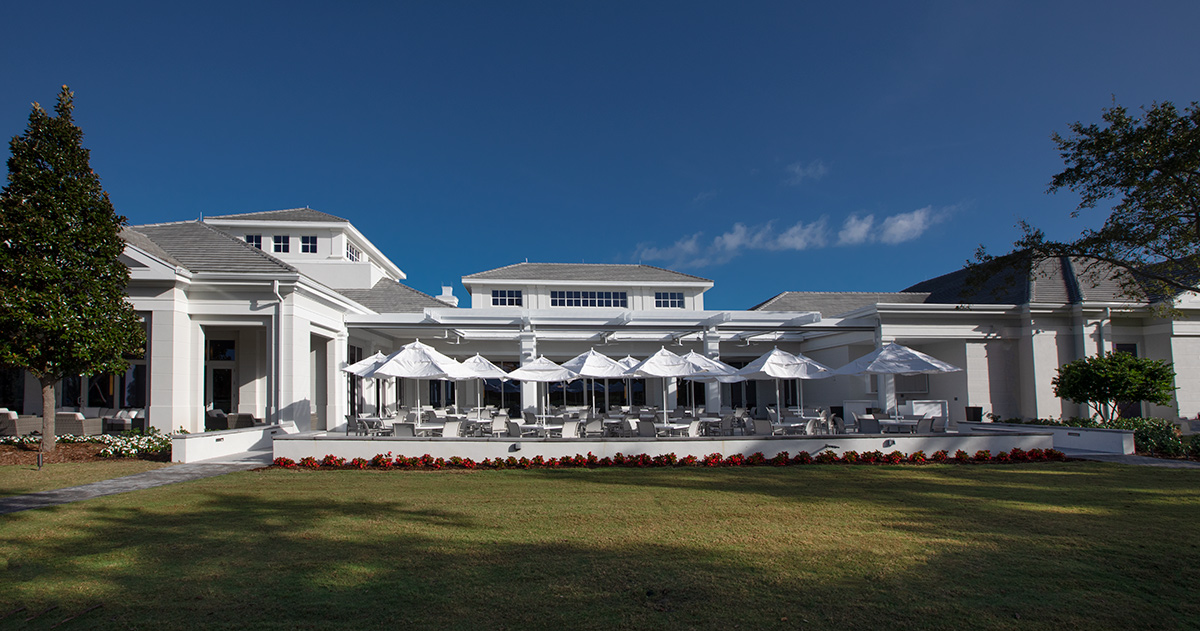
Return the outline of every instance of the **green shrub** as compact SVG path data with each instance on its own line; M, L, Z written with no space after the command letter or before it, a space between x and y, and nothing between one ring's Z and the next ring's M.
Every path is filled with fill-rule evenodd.
M1141 453L1146 453L1157 456L1174 457L1181 457L1184 453L1184 448L1177 425L1163 419L1151 418L1118 418L1111 421L1106 427L1115 429L1134 430L1136 450Z
M1185 449L1185 454L1188 458L1200 460L1200 434L1196 434L1187 438L1184 445Z

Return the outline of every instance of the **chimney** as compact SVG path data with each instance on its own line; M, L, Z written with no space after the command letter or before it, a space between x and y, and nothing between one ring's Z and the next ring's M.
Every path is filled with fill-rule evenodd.
M458 307L458 298L453 293L453 288L450 286L442 286L442 294L436 297L436 299L452 307Z

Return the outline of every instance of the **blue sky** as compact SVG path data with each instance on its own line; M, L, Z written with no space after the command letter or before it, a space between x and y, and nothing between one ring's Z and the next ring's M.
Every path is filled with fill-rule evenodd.
M51 105L60 85L69 83L94 166L117 209L134 224L192 219L200 216L307 206L349 219L408 274L408 284L431 294L469 274L521 261L654 264L713 279L708 308L745 309L782 291L894 291L961 267L980 244L1003 252L1018 235L1015 224L1024 218L1062 238L1101 221L1102 212L1070 218L1078 198L1070 192L1045 195L1046 183L1063 166L1049 137L1075 121L1096 121L1112 101L1133 108L1168 99L1181 105L1198 99L1200 2L845 2L438 2L5 3L0 10L0 132L8 138L24 131L31 101Z

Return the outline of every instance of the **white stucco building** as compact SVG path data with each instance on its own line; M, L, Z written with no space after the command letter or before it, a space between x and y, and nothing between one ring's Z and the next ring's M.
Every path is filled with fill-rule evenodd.
M339 368L378 351L388 353L417 338L460 360L478 353L510 370L541 355L560 363L593 347L610 356L643 358L664 346L680 354L692 350L740 366L774 347L805 354L835 369L887 342L898 342L964 368L961 373L897 379L888 400L937 399L949 402L949 416L1050 417L1079 415L1079 406L1054 397L1050 382L1059 364L1102 351L1120 350L1175 363L1178 390L1172 406L1152 406L1143 413L1168 418L1200 415L1200 300L1192 293L1174 300L1180 316L1164 320L1151 306L1122 300L1115 280L1090 281L1079 262L1064 259L1031 266L1026 261L976 287L959 270L895 293L785 292L744 310L706 310L704 296L713 281L646 265L520 263L463 277L470 307L459 307L451 287L435 298L404 285L405 274L345 219L306 208L209 217L203 220L138 226L126 228L124 261L131 270L128 298L145 320L149 348L125 374L67 379L58 389L61 408L99 417L125 407L145 409L151 425L162 430L203 431L207 409L246 413L260 419L295 421L300 429L335 429L348 414L415 400L419 387L422 402L500 400L498 390L477 391L481 384L360 380L347 377ZM877 399L875 379L838 377L803 383L805 405L840 406L846 400ZM694 385L692 397L736 406L774 403L774 383ZM35 381L16 369L0 369L0 407L40 413L40 392ZM650 379L627 393L623 384L609 384L611 401L660 400L662 384ZM505 392L507 405L533 408L536 388L530 383ZM667 383L669 404L684 395Z

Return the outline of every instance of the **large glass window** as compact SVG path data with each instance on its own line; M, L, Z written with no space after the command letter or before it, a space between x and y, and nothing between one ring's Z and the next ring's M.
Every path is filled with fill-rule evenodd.
M287 235L274 235L273 238L274 252L279 253L288 253L290 250L290 237Z
M551 307L611 307L628 308L627 292L593 291L551 291Z
M655 292L655 308L684 308L684 298L683 293L677 292Z
M317 236L301 236L301 253L317 253Z
M492 306L522 306L522 294L521 290L492 290Z

